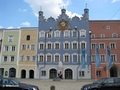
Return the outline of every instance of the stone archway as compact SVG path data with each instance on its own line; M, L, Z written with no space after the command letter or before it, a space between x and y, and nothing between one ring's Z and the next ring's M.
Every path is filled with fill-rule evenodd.
M29 78L34 78L34 70L29 70Z
M57 77L57 70L55 69L50 69L49 72L49 79L53 79L53 78Z
M22 69L24 70L21 70L21 78L26 78L26 70Z
M16 77L16 69L14 68L10 68L9 71L9 77Z
M65 79L73 79L73 71L70 69L66 69L65 72Z
M113 67L110 68L110 77L117 77L118 76L117 72L117 68L113 66Z

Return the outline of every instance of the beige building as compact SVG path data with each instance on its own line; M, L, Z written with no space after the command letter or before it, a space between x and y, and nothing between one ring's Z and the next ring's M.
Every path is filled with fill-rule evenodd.
M36 74L35 76L36 70L36 64L35 60L36 60L37 44L37 29L39 28L21 28L21 36L20 41L19 54L18 69L18 78L35 78Z

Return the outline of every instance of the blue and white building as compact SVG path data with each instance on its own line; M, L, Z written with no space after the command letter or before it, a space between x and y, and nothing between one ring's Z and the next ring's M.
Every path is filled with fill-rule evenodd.
M58 72L61 71L62 71L63 77L65 79L90 79L91 77L91 73L90 54L90 46L89 19L89 9L85 7L83 16L80 18L76 16L72 17L74 18L69 18L69 16L67 16L66 11L65 9L62 9L60 14L57 19L55 19L52 17L51 17L47 19L44 18L43 11L39 11L38 34L38 42L37 53L38 57L36 62L37 64L37 69L36 78L43 79L51 79L55 77L58 77ZM81 57L82 53L82 47L85 51L85 68L82 68L82 61Z

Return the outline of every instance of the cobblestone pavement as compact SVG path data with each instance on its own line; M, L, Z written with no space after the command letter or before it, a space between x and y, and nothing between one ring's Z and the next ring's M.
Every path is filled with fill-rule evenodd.
M55 90L81 90L79 89L83 86L82 85L90 83L91 83L95 80L68 80L54 81L52 79L48 80L44 80L34 79L18 79L19 81L25 83L29 84L36 85L38 86L40 90L50 90L50 88L53 84L55 86Z

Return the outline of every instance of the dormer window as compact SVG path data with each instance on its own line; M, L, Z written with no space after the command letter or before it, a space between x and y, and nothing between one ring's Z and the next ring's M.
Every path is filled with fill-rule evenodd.
M30 40L30 35L27 35L26 40Z

